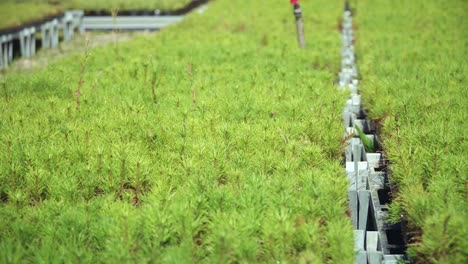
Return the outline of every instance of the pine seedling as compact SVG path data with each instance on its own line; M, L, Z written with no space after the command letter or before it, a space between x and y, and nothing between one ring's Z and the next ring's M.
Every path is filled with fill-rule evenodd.
M98 151L98 159L97 170L97 174L100 176L102 172L103 164L103 153L102 149L99 148Z
M153 74L151 82L151 89L152 93L153 103L156 104L158 103L156 92L157 79L156 72L153 72Z
M126 165L126 161L125 157L122 157L121 160L121 169L120 186L118 196L119 199L122 199L123 197L124 187L126 176L126 168L125 170Z
M375 145L373 141L374 140L369 139L366 135L359 127L360 126L355 125L355 129L358 133L358 135L362 142L367 153L371 153L375 152Z
M137 161L136 167L136 171L135 174L136 180L134 192L134 197L132 201L132 203L135 207L139 206L140 202L139 196L140 190L140 161Z
M45 196L46 187L44 183L43 174L39 169L30 167L27 177L28 181L31 188L30 191L32 202L37 206L42 202L43 198L44 194Z
M89 40L86 41L85 52L84 57L81 63L81 66L79 75L79 79L77 87L77 90L75 90L76 103L76 107L78 111L80 108L81 103L80 101L81 93L81 89L84 83L84 75L87 65L88 60L90 55L89 46Z
M119 10L118 8L113 8L111 11L112 18L113 24L112 33L114 41L114 47L115 57L116 61L119 61L119 52L118 41L118 37L117 32L118 34L117 22L117 18Z
M192 63L191 62L188 66L187 75L188 73L188 78L190 82L191 91L192 95L192 106L194 110L196 108L197 100L197 92L194 85L194 67Z
M12 163L12 143L11 139L7 139L9 140L6 140L7 154L7 163L11 165Z
M86 130L85 133L85 146L88 147L90 142L90 134L89 130Z
M149 67L148 63L144 62L146 63L143 63L143 84L146 88L147 85L148 66Z
M2 80L1 85L3 89L4 98L7 103L9 102L9 98L10 98L8 91L7 84L4 80L3 82Z

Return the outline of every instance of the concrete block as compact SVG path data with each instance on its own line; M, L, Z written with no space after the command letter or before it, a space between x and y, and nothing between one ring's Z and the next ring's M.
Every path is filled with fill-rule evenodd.
M384 255L384 260L402 260L404 259L404 255Z
M354 230L355 246L355 251L364 250L365 248L365 237L366 231L362 230Z
M347 86L351 80L351 75L350 77L349 71L348 73L345 69L341 69L343 70L339 73L339 79L341 87L343 88Z
M80 10L70 10L72 11L67 11L72 15L73 19L73 28L77 28L79 33L84 33L84 11Z
M47 22L40 26L41 32L41 40L42 48L50 48L51 44L51 37L50 26L51 26L50 22Z
M30 28L26 28L20 31L19 34L20 44L20 48L21 54L23 58L29 58L35 55L36 46L35 43L35 29L36 28L32 27Z
M61 21L62 28L63 32L64 41L68 41L72 39L73 37L74 27L73 14L67 11Z
M370 190L375 190L382 189L384 188L385 178L385 173L383 172L376 172L372 173L369 173L369 186Z
M369 212L373 214L373 221L374 221L373 225L377 227L377 230L383 230L384 228L388 213L387 208L387 206L380 203L377 190L372 190L372 187L370 191L371 201L370 199L371 205L370 203L371 212ZM384 235L386 234L381 234Z
M6 68L7 64L6 61L4 62L5 59L4 56L5 51L4 46L3 36L0 36L0 69Z
M359 174L362 174L367 173L368 169L368 162L357 162L358 164L358 168ZM353 173L353 174L356 172L355 167L355 163L353 162L346 162L346 172Z
M366 156L367 160L369 164L369 167L376 168L380 168L382 163L382 154L380 153L367 153Z
M0 36L0 69L5 68L7 68L12 61L13 57L13 36L10 34L6 35L4 35Z
M369 263L367 261L368 256L367 258L367 252L363 250L362 251L358 251L357 253L356 260L356 264L365 264Z
M346 109L351 112L357 115L358 113L359 115L360 107L361 107L360 103L355 103L358 101L353 100L353 98L349 99L348 99L346 103L345 108ZM360 96L358 95L353 95L356 96ZM349 83L349 82L350 81L346 82ZM349 79L351 79L350 77Z
M59 23L57 19L55 19L50 22L51 24L51 48L57 48L59 43Z
M383 253L377 249L381 248L380 247L379 243L380 243L379 231L367 231L366 234L366 247L368 259L368 263L371 264L381 264L383 259Z
M356 263L361 264L361 263L366 264L367 262L367 254L365 250L365 231L363 230L354 230L355 246L354 248L356 253Z
M14 36L11 35L7 36L8 44L7 43L8 47L8 63L11 63L13 60L13 37Z
M359 192L358 190L359 204L359 208L358 229L360 230L366 230L369 210L370 194L370 192L366 190L360 190Z
M53 20L45 23L40 27L41 31L42 38L41 39L42 48L57 48L58 46L59 39L58 28L58 23L57 18Z
M390 247L391 247L388 242L388 239L386 231L382 231L384 230L384 227L382 227L379 232L380 242L380 251L384 254L390 254Z
M383 258L383 253L378 251L374 252L367 252L368 262L370 264L382 264Z
M351 114L351 112L347 111L343 111L343 123L345 128L352 127Z
M404 256L402 255L384 255L382 264L398 264L399 262L400 261L404 259Z
M379 246L379 232L377 231L367 231L366 234L366 250L369 252L367 253L379 251L378 250Z
M343 56L349 53L355 54L355 50L353 44L351 43L346 43L349 45L344 45L341 52L342 56Z
M357 229L358 223L358 198L357 191L353 190L350 190L349 192L348 190L349 207L350 213L351 211L351 216L352 222L354 229Z
M351 147L353 147L353 161L355 162L355 166L354 171L357 172L358 170L358 162L361 162L362 160L362 149L363 149L361 144L355 144Z
M367 161L367 156L365 152L365 149L360 139L361 138L356 138L352 138L351 142L350 147L352 150L352 160L355 161L359 162L363 161Z
M351 95L357 95L358 93L358 86L352 83L352 80L351 82L348 86L348 87L350 91Z
M362 172L358 175L357 176L354 172L352 173L348 173L346 174L349 184L348 190L356 190L358 191L363 190L367 190L368 188L368 176L367 172L363 171L360 171Z
M351 162L352 160L352 154L351 147L349 147L350 143L350 139L346 140L347 147L345 147L345 161L347 162ZM345 132L343 136L346 137L348 136L347 132Z

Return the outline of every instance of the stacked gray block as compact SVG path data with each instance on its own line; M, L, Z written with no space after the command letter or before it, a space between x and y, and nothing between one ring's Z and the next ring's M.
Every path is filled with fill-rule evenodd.
M21 56L24 58L29 58L35 55L36 51L36 43L35 34L36 30L33 26L29 28L25 28L20 31L18 35L18 37L19 35Z
M366 234L366 248L367 252L368 260L367 260L369 264L379 264L383 262L383 254L380 249L381 248L379 238L379 232L377 231L367 231Z
M363 230L356 230L354 231L355 243L355 252L357 253L356 256L356 263L367 263L367 253L365 249L365 231Z
M345 130L343 137L347 140L348 145L345 149L346 169L346 176L349 182L348 197L352 223L355 230L355 241L356 263L394 263L404 256L390 254L386 231L387 206L379 201L378 191L384 189L385 173L375 171L382 166L384 157L381 153L366 153L362 140L357 132L357 127L365 133L374 131L374 125L371 121L357 118L361 115L361 97L358 92L358 72L354 50L354 39L351 13L346 10L343 17L342 38L343 43L341 69L339 76L339 88L349 90L350 96L343 111L343 123ZM375 135L365 135L373 142L377 141ZM368 226L376 227L377 231L367 231ZM369 224L368 219L372 219Z
M68 13L70 13L73 19L73 28L77 28L79 33L84 33L85 28L84 27L84 11L80 10L72 10L67 12Z
M61 20L61 24L63 32L63 37L64 41L68 41L72 39L74 34L74 18L72 13L68 12L67 11Z
M9 34L7 35L0 36L0 69L5 68L7 68L9 64L11 64L13 57L13 35Z
M58 21L59 20L55 19L54 20L47 22L42 25L41 24L42 45L43 48L57 48L59 42Z

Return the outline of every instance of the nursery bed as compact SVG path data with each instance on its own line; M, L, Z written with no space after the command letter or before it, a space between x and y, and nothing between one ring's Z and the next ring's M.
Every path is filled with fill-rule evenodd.
M347 215L347 183L340 165L343 150L341 110L346 94L336 92L333 79L338 68L340 44L335 26L342 3L320 0L318 6L309 1L303 3L305 25L314 25L306 35L309 46L303 50L297 47L293 14L289 2L220 0L213 2L204 14L193 13L177 25L156 35L89 51L53 64L35 74L7 76L0 84L0 216L0 262L59 262L66 260L74 262L255 263L318 263L329 262L350 263L354 261L353 233L350 219Z
M466 138L468 129L467 116L467 83L468 69L466 61L468 35L466 13L468 6L467 1L383 1L366 1L359 1L357 12L358 34L358 52L361 74L365 77L362 82L362 93L365 105L370 109L370 118L375 119L380 128L385 154L389 160L390 180L393 187L394 201L389 209L391 221L407 221L410 247L407 253L419 263L467 263L466 239L468 235L467 214L468 203L466 198L468 177L467 171L468 149Z

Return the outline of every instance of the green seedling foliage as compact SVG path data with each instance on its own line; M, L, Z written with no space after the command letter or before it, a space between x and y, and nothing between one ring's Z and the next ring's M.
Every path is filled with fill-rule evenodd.
M363 131L356 125L355 124L355 129L357 132L359 137L363 143L365 150L367 153L371 153L375 152L375 145L373 140L369 139Z
M2 0L0 4L0 29L10 27L15 27L30 22L36 21L42 19L47 16L56 15L66 10L77 9L81 10L100 11L105 10L110 12L113 10L173 10L184 7L192 1L190 0L109 0L50 0Z
M44 2L25 1L5 0L0 3L0 29L11 27L16 27L28 22L39 20L44 17L61 13L63 10L59 7L50 5Z
M7 75L5 80L9 100L0 99L0 263L10 262L165 263L352 263L354 259L354 240L350 219L346 216L348 183L340 165L342 146L341 109L347 94L337 92L334 82L340 59L340 36L334 25L342 12L342 3L321 0L317 3L304 2L304 23L314 29L306 37L309 44L304 50L297 47L293 14L289 2L220 0L213 2L204 14L193 13L180 23L155 34L119 44L119 60L115 59L114 47L91 49L88 53L63 60L35 73ZM76 88L80 81L80 107L76 107ZM81 63L86 57L86 69Z
M468 42L466 12L468 5L467 1L386 1L382 0L372 1L364 0L359 3L360 8L357 14L358 34L358 53L363 80L362 91L363 97L372 117L379 120L383 145L387 156L390 160L391 180L396 187L395 199L390 209L391 216L394 221L404 220L408 221L411 238L408 253L421 263L466 263L468 259L466 239L468 235L467 215L468 149L466 138L468 129L467 122L467 88L468 65L466 61Z
M163 10L174 10L183 7L193 1L191 0L150 0L152 1L144 0L96 0L92 1L82 0L57 0L53 2L65 8L72 9L97 10L109 10L113 9L126 10L154 10L158 9ZM51 0L37 0L36 1L48 2Z

